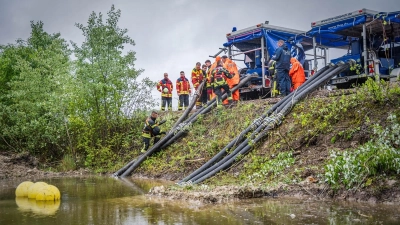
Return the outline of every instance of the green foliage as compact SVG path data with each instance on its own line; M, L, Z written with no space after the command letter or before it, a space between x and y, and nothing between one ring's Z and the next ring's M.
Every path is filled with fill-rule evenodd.
M365 71L363 70L362 69L361 63L355 63L355 64L350 66L350 71L354 71L356 75L357 74L362 74L360 73Z
M361 100L369 101L373 101L381 104L388 100L390 95L394 91L399 88L394 88L392 89L389 82L385 82L384 80L378 80L370 78L369 77L357 95L360 99Z
M151 97L151 91L156 84L147 78L140 82L136 80L143 70L138 70L134 68L136 59L135 52L130 50L124 55L123 52L124 48L131 47L135 45L134 41L127 35L127 29L123 29L118 26L119 19L121 15L121 11L115 9L113 5L108 13L108 17L104 22L102 13L91 13L86 26L78 23L76 25L83 33L85 39L80 48L77 44L72 43L77 60L76 61L77 99L74 105L76 111L81 116L85 116L89 115L92 121L103 125L103 133L107 134L109 125L111 121L119 119L125 109L126 114L132 114L133 110L147 110L154 106L155 103Z
M0 63L1 67L5 69L0 72L1 80L1 88L0 92L4 94L0 98L1 138L3 146L16 151L27 151L32 153L45 155L51 161L52 157L56 157L64 150L63 141L65 134L65 119L67 111L67 107L69 99L66 88L70 82L68 74L70 69L69 54L65 41L57 34L50 35L44 31L42 22L31 22L32 31L30 36L27 41L19 40L16 45L1 46Z
M381 174L400 173L400 125L399 121L395 115L388 116L388 127L384 128L377 125L374 129L374 139L354 150L347 150L342 152L332 151L330 158L325 168L325 174L326 180L333 188L337 188L343 185L348 189L360 186L364 186L368 178Z
M62 159L58 167L58 170L61 171L69 171L74 170L76 169L76 165L75 160L73 156L69 154L65 154Z
M267 159L262 157L257 156L253 156L251 163L248 164L244 167L254 172L247 178L253 182L262 179L275 179L279 177L282 178L282 172L286 169L292 166L296 162L291 151L287 152L281 152L275 157L271 159Z

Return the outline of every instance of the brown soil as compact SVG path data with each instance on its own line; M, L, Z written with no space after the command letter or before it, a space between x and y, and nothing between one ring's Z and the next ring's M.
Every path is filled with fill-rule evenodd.
M400 185L398 181L390 180L386 181L384 189L379 193L370 190L353 192L344 190L334 193L326 184L313 183L306 180L296 185L289 185L281 184L274 188L267 189L251 186L224 186L210 187L206 185L202 185L195 190L191 190L190 188L171 186L167 187L161 186L154 187L150 190L149 195L156 196L173 200L180 200L203 204L208 204L223 203L240 199L257 198L267 198L292 197L304 199L331 200L341 200L374 203L382 203L400 205Z
M50 172L41 170L37 168L38 164L38 160L34 157L28 154L16 154L4 152L0 152L0 180L5 179L18 179L22 178L31 179L47 177L70 177L88 175L91 173L87 170L81 169L80 170L64 172Z

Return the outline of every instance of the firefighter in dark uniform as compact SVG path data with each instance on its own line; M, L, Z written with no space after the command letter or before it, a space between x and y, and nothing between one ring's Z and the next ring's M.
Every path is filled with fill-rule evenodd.
M233 77L232 75L227 69L223 68L222 61L218 61L216 68L211 72L211 83L213 87L214 92L217 97L217 107L218 107L222 106L222 90L220 89L223 89L227 95L228 103L228 104L232 104L232 94L230 90L227 82L226 79L230 79Z
M142 150L140 152L145 153L148 149L150 145L150 141L154 136L154 143L152 144L156 144L160 139L162 134L166 134L160 130L159 125L160 125L166 122L165 120L161 121L158 124L156 121L158 114L157 112L153 111L150 116L146 119L144 127L142 133L142 138L144 145Z
M275 65L276 67L276 61L271 60L268 65L269 75L272 79L272 84L271 97L275 97L275 96L279 95L279 88L276 74L276 70Z

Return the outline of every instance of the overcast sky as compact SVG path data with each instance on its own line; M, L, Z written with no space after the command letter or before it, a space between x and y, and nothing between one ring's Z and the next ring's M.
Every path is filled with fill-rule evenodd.
M62 37L69 41L80 43L84 40L80 30L74 24L81 23L85 25L91 12L106 14L114 3L116 9L121 9L122 13L119 23L119 27L128 29L128 34L137 44L130 49L137 53L136 68L141 68L145 70L142 76L150 77L154 81L162 79L164 72L169 72L171 80L176 81L181 70L185 71L186 77L190 78L190 72L198 60L203 64L209 55L214 55L226 40L225 36L234 27L241 29L252 26L267 20L273 25L307 31L312 21L320 20L365 8L378 11L400 11L400 0L298 0L294 1L282 0L272 1L266 0L169 0L39 0L0 0L0 44L14 43L17 38L28 39L30 31L30 20L43 21L45 31L52 33L60 32Z

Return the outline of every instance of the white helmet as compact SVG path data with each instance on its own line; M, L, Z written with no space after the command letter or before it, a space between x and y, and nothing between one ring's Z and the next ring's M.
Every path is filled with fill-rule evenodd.
M169 91L169 90L166 86L163 90L164 93L168 93Z

